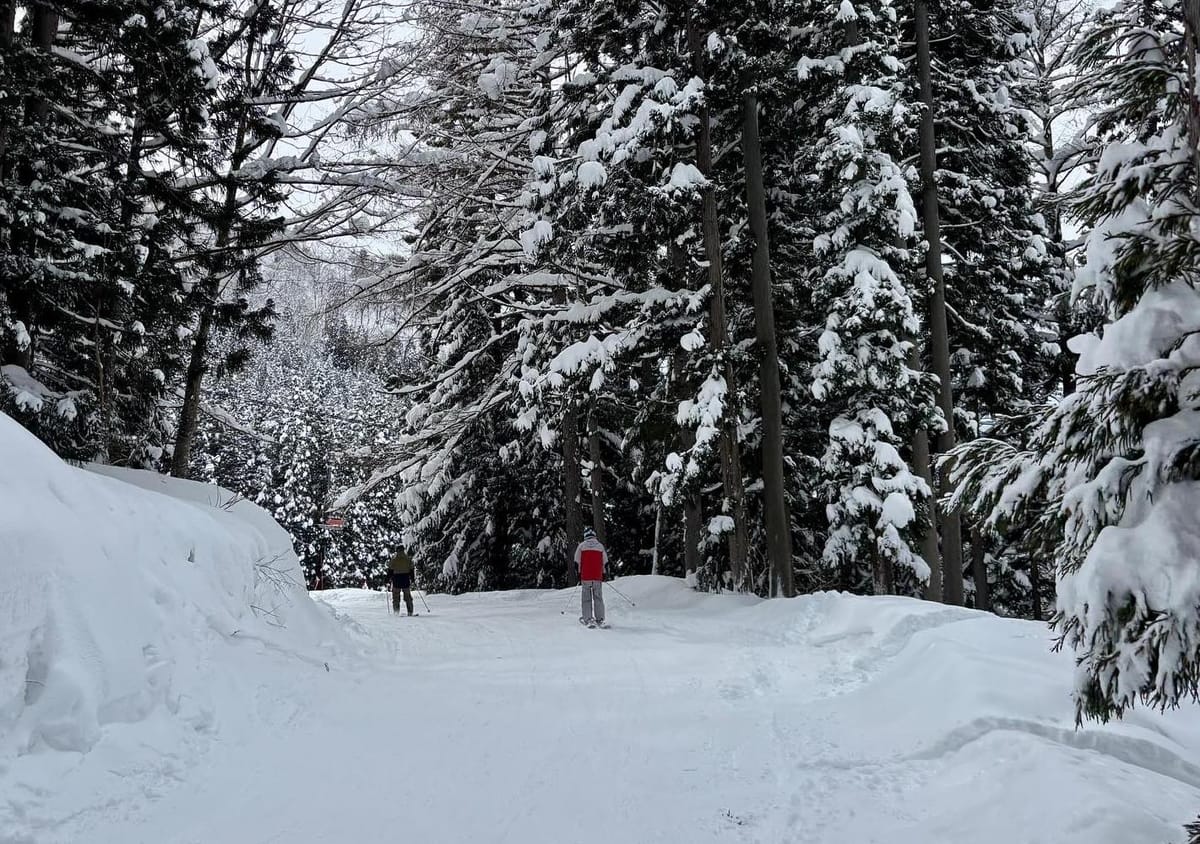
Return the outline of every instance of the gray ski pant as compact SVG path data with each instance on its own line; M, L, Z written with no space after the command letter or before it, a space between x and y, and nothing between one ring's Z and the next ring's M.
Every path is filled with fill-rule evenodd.
M582 617L585 622L597 621L602 623L605 618L605 607L602 592L602 581L582 581L581 588Z

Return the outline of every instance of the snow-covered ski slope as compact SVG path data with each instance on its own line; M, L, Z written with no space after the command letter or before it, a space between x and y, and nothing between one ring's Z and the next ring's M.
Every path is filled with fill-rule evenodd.
M432 615L392 617L385 594L348 590L309 596L261 577L262 560L295 575L286 535L250 505L214 506L214 489L120 471L112 478L63 465L6 417L0 418L0 844L367 844L415 841L442 844L692 844L702 842L861 844L1163 844L1183 841L1181 824L1200 812L1200 710L1133 713L1124 723L1075 731L1068 693L1071 658L1050 652L1045 627L916 601L816 595L783 602L697 594L668 578L625 578L616 583L638 606L607 592L611 631L579 626L577 594L551 591L429 597Z
M1067 694L1070 658L1049 653L1044 627L911 601L823 595L773 602L699 595L666 578L626 578L617 585L639 605L633 610L610 592L611 631L581 628L571 596L557 591L429 597L434 614L411 619L391 616L382 593L344 591L321 594L372 654L362 664L263 679L251 701L255 716L219 733L193 769L168 771L134 804L101 806L64 824L48 841L265 844L422 841L443 844L572 844L734 842L1053 844L1158 844L1184 840L1179 825L1200 810L1200 718L1194 710L1164 717L1140 711L1120 725L1074 731Z

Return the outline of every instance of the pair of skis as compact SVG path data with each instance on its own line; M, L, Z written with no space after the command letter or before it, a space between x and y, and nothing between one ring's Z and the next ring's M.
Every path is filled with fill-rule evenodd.
M586 621L581 617L579 620L581 624L590 629L608 629L612 626L607 622L598 622L594 621L590 622Z

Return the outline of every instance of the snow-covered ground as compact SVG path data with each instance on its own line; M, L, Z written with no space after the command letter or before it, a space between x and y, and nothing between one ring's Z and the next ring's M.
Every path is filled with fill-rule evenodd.
M47 844L318 844L417 841L444 844L631 844L713 842L887 844L1162 844L1183 841L1181 824L1200 813L1200 711L1136 712L1123 723L1075 731L1068 694L1072 659L1051 653L1045 627L909 600L816 595L785 602L696 594L675 579L643 577L617 581L636 608L609 591L611 631L582 629L574 594L543 591L428 598L434 613L411 619L389 615L384 594L352 590L307 595L261 577L263 559L295 576L286 536L250 504L225 507L215 488L108 470L104 475L64 466L0 415L0 754L0 843Z
M617 583L639 606L626 607L610 592L614 629L596 632L578 626L572 596L554 592L429 597L434 613L411 619L391 617L383 594L348 590L321 594L374 654L366 662L297 674L283 654L267 655L246 714L217 732L193 767L145 775L137 799L84 804L37 840L107 842L440 842L446 844L573 842L818 842L836 844L877 842L1158 844L1182 840L1180 824L1200 810L1200 721L1193 711L1162 717L1141 712L1113 728L1073 730L1067 696L1070 659L1050 654L1043 627L909 601L822 595L775 603L691 594L676 580L634 577Z
M0 842L119 841L89 827L134 811L202 767L202 759L213 745L279 717L275 696L282 683L309 677L331 659L345 659L358 651L328 611L308 599L289 537L262 510L215 487L115 469L90 471L66 465L5 414L0 414Z

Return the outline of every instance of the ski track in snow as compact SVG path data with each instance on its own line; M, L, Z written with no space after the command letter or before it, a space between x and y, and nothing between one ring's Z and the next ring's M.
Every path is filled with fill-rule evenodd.
M1200 716L1186 711L1162 716L1141 711L1120 725L1074 731L1068 692L1070 657L1050 654L1044 627L910 601L821 595L785 602L696 595L666 578L628 578L619 587L639 603L636 609L608 590L611 630L583 629L565 592L537 592L429 597L433 612L412 619L391 616L382 594L349 590L320 594L369 652L355 664L297 667L293 658L261 646L257 657L281 668L259 680L246 717L217 725L208 741L164 752L161 769L133 772L125 794L96 794L82 809L30 824L45 834L20 841L173 844L307 844L418 841L442 844L630 844L727 842L731 844L960 844L1160 844L1183 841L1182 826L1200 807Z

